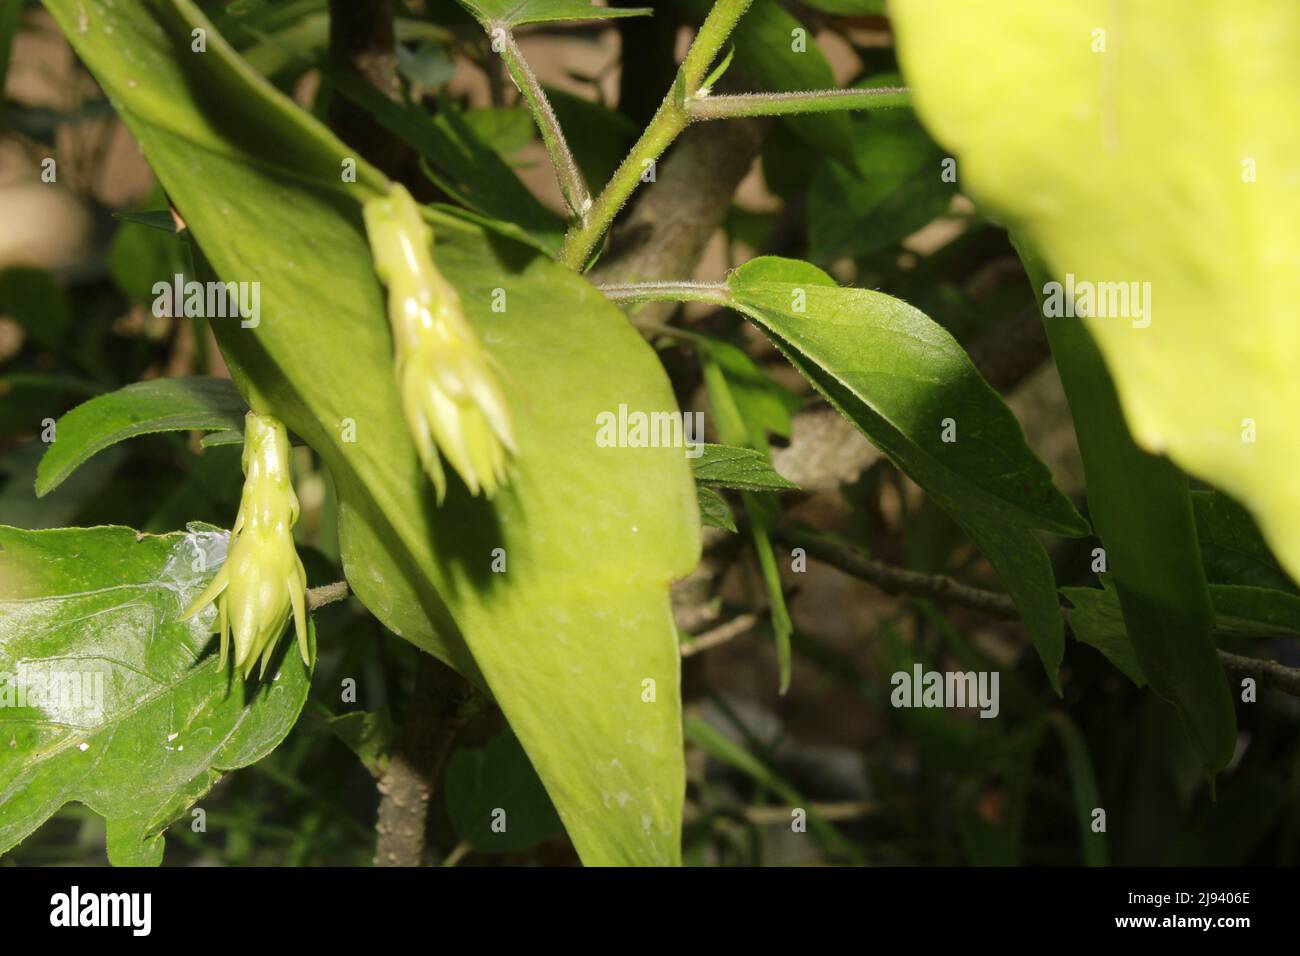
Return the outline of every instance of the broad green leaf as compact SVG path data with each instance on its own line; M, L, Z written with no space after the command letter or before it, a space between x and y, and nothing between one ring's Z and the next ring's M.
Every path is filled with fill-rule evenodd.
M801 373L837 408L968 531L1000 576L1016 603L1055 688L1064 648L1064 635L1052 568L1034 530L1074 536L1087 533L1088 525L1052 483L1047 467L1032 454L1012 413L978 373L967 355L945 330L905 303L873 291L837 287L829 275L804 263L764 256L740 267L728 279L735 307L762 327Z
M492 738L481 748L462 748L456 751L448 762L444 780L445 805L453 829L459 838L480 851L503 853L524 849L557 836L562 830L560 820L526 754L513 734L506 732Z
M1282 569L1264 541L1255 522L1244 508L1220 492L1192 492L1191 496L1202 557L1208 579L1213 583L1257 586L1292 592L1298 591L1296 585Z
M193 429L242 434L243 422L248 406L231 380L206 377L183 377L139 382L91 399L71 410L55 423L55 437L41 461L37 474L36 494L43 496L59 486L73 471L93 455L118 442L144 434Z
M388 764L395 736L387 711L352 711L324 717L323 723L326 729L340 740L352 751L371 774L377 778L382 775Z
M791 435L792 415L801 405L801 398L768 376L760 366L741 349L727 342L700 336L701 347L706 359L725 377L745 429L752 437L757 449L767 452L769 434L788 439Z
M531 115L524 106L510 107L490 107L467 109L456 114L473 133L478 140L487 145L508 161L510 156L525 148L535 139L536 131Z
M843 257L861 257L894 245L945 211L957 186L943 180L941 163L945 155L924 131L911 110L882 111L853 119L856 170L828 160L817 169L808 192L809 254L814 261L829 263ZM898 85L897 77L882 85Z
M697 500L700 512L701 521L704 526L721 528L734 533L738 530L728 503L718 492L711 488L702 485L697 487Z
M1103 588L1062 588L1061 592L1073 606L1069 613L1070 626L1078 640L1095 647L1138 686L1145 686L1147 682L1127 626L1112 576L1108 574L1103 580ZM1294 594L1250 586L1210 584L1208 590L1214 609L1217 633L1259 637L1300 635L1300 597Z
M434 118L417 106L394 103L368 83L351 74L332 69L322 69L322 76L340 92L370 112L378 122L409 145L428 161L426 171L445 192L470 209L490 217L518 225L534 245L553 256L558 255L563 239L564 224L540 203L515 174L496 149L457 108L447 103Z
M1137 444L1210 481L1250 509L1284 568L1300 577L1300 484L1294 480L1300 445L1294 412L1300 405L1300 337L1293 310L1300 292L1296 222L1300 215L1300 125L1279 121L1300 107L1300 5L1272 0L1151 0L1145 2L1002 0L976 4L928 0L898 0L890 6L903 66L919 113L937 139L956 154L962 187L1026 238L1062 285L1072 276L1075 295L1098 293L1084 322L1104 355Z
M623 404L649 412L677 410L670 386L652 350L613 305L581 278L526 247L433 212L438 266L459 291L467 315L502 372L520 445L507 488L488 504L455 485L440 509L419 467L394 384L390 330L361 223L360 203L385 187L382 175L358 160L356 183L343 183L339 170L352 152L240 61L195 7L184 0L159 0L109 7L101 0L50 0L51 11L122 114L214 270L226 281L260 280L262 320L255 329L216 319L212 324L234 377L254 405L272 411L322 456L336 482L343 567L360 600L387 626L491 691L527 751L586 864L676 863L684 787L678 656L667 583L688 573L699 555L698 515L689 465L680 448L598 448L595 416ZM209 28L207 54L175 56L197 25ZM507 572L492 573L495 548L504 549Z
M545 91L567 140L575 161L589 184L598 185L608 182L635 140L639 130L623 113L566 91L547 86Z
M784 478L776 472L766 454L749 448L704 443L701 447L701 455L691 460L696 482L716 487L729 488L748 491L779 491L797 489L796 485Z
M1046 331L1069 403L1084 465L1090 513L1103 547L1132 645L1153 690L1175 705L1207 768L1215 771L1226 765L1234 751L1236 736L1234 705L1213 642L1213 608L1199 552L1186 477L1166 459L1150 455L1136 445L1124 423L1116 392L1093 340L1080 323L1048 320ZM1033 285L1042 288L1046 275L1033 253L1016 240Z
M1274 634L1294 636L1300 635L1300 595L1265 587L1211 584L1209 590L1218 626L1222 630L1257 635Z
M186 622L180 616L225 557L226 533L206 530L152 537L121 526L29 532L0 527L0 672L7 682L0 690L0 850L8 851L68 801L81 801L106 819L108 858L117 865L156 865L163 858L163 830L209 790L223 772L252 764L270 752L288 734L306 699L310 677L291 641L286 641L265 681L248 683L219 669L210 613Z
M653 10L648 7L641 8L596 6L585 0L458 0L474 17L486 26L491 23L499 23L509 27L530 23L600 19L646 15L652 14Z
M1109 578L1103 578L1103 588L1074 587L1061 589L1061 593L1068 599L1072 606L1068 614L1070 628L1076 639L1097 649L1118 669L1139 687L1145 686L1147 682L1128 634L1117 594Z

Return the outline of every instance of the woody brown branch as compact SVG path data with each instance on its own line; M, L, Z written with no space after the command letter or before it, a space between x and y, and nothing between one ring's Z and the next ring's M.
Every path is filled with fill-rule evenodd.
M789 546L803 548L809 556L854 577L872 584L889 594L925 597L942 604L965 607L998 619L1018 619L1020 615L1013 601L1008 595L967 585L945 575L920 573L893 566L869 556L859 549L784 521L776 528L776 538ZM1300 697L1300 670L1267 660L1249 657L1219 650L1219 657L1227 673L1236 678L1251 677L1260 685Z
M402 739L378 783L381 799L376 827L377 839L375 866L421 866L424 861L428 810L439 775L449 756L457 735L471 715L475 692L471 686L452 669L430 655L422 653L409 712L406 717Z

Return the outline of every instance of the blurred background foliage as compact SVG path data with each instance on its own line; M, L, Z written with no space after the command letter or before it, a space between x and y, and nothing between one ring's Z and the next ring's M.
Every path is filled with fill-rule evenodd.
M1300 701L1267 691L1240 711L1239 753L1217 783L1217 804L1171 708L1131 683L1090 646L1069 642L1062 702L1053 696L1020 624L879 591L814 561L798 574L782 559L782 580L795 625L793 687L782 697L766 617L727 640L689 650L684 662L689 782L684 854L689 864L1295 864L1300 846ZM125 129L37 4L0 0L0 74L5 77L0 129L0 522L24 528L117 523L161 533L197 520L229 525L241 484L237 446L200 447L194 434L144 436L99 454L47 499L31 490L46 425L85 398L160 375L225 374L220 356L203 322L152 315L152 283L190 269L181 241L149 220L168 206ZM1002 229L982 217L941 173L944 156L908 110L762 124L760 144L700 259L695 278L718 279L736 264L765 253L807 258L846 282L899 296L949 328L1016 411L1032 446L1082 508L1082 476L1068 413L1039 326L1030 288ZM374 857L376 782L409 708L418 655L351 600L317 612L319 661L304 717L270 758L226 777L203 802L206 830L183 818L168 830L168 865L363 865ZM850 428L840 427L767 343L732 314L688 305L684 320L742 350L763 391L781 397L774 462L803 491L782 497L787 518L828 530L896 565L997 586L962 531ZM534 128L475 25L453 3L397 4L398 67L406 116L439 117L424 165L430 198L470 200L486 153L522 182L543 214L564 208ZM589 182L604 182L663 94L697 3L657 3L654 20L538 26L519 41L545 84ZM431 860L464 864L577 863L553 809L498 712L486 707L460 733L431 821ZM897 83L889 25L873 0L819 0L785 6L762 0L737 37L736 74L761 87ZM251 63L306 108L325 118L338 95L330 81L326 0L235 0L202 6ZM888 675L917 663L929 670L1000 670L1001 716L982 721L974 711L892 709ZM293 460L303 516L296 531L312 585L340 579L331 479L306 447ZM82 806L68 806L0 864L104 863L102 821ZM717 532L725 564L692 632L766 607L762 574L740 537ZM527 795L528 815L505 846L481 832L482 812L500 786ZM680 340L656 339L684 407L708 409L700 372ZM1060 585L1093 585L1091 541L1054 539L1053 559ZM808 53L788 53L791 28L807 29ZM1295 643L1279 639L1275 657L1296 664ZM1094 807L1106 810L1106 833L1090 831ZM792 806L807 810L806 833L792 827ZM55 182L40 179L47 158L57 161Z

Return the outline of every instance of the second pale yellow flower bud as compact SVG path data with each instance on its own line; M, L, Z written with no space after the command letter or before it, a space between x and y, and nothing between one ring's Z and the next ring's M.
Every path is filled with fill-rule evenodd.
M506 481L509 456L517 450L509 408L488 355L463 314L459 295L436 268L431 253L432 231L422 219L419 207L403 187L395 185L388 196L366 202L364 216L377 274L388 288L388 312L393 331L397 382L404 412L423 466L433 482L440 504L446 494L446 479L439 455L447 460L473 494L483 493L490 498Z

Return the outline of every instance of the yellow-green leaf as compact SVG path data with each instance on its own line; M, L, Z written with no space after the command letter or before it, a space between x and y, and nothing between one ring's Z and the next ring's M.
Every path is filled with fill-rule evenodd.
M687 574L698 556L699 532L689 461L680 448L601 448L596 441L597 414L623 405L650 413L676 409L670 385L653 352L620 312L582 278L523 245L498 239L447 216L437 216L435 258L462 300L467 318L500 367L519 433L510 484L489 503L454 485L440 508L418 462L393 378L391 334L361 221L361 203L388 187L382 175L358 159L355 183L341 175L354 157L331 133L252 72L189 0L49 0L49 9L128 124L213 270L225 280L260 282L261 319L252 327L218 318L211 322L236 383L321 455L339 490L339 535L345 573L359 599L392 631L448 662L496 698L542 780L585 864L677 864L684 790L679 663L668 581ZM206 29L207 52L189 53L192 29Z
M1130 427L1138 443L1226 490L1249 507L1285 568L1300 575L1300 486L1294 475L1300 444L1293 416L1300 403L1300 377L1294 373L1300 337L1292 306L1300 293L1296 222L1300 215L1300 127L1289 121L1300 103L1300 5L1272 0L1070 0L994 0L977 4L947 0L896 0L891 6L902 63L918 112L938 140L956 154L962 187L1030 240L1059 280L1073 275L1075 284L1135 283L1144 307L1119 316L1097 307L1086 320L1111 370Z

